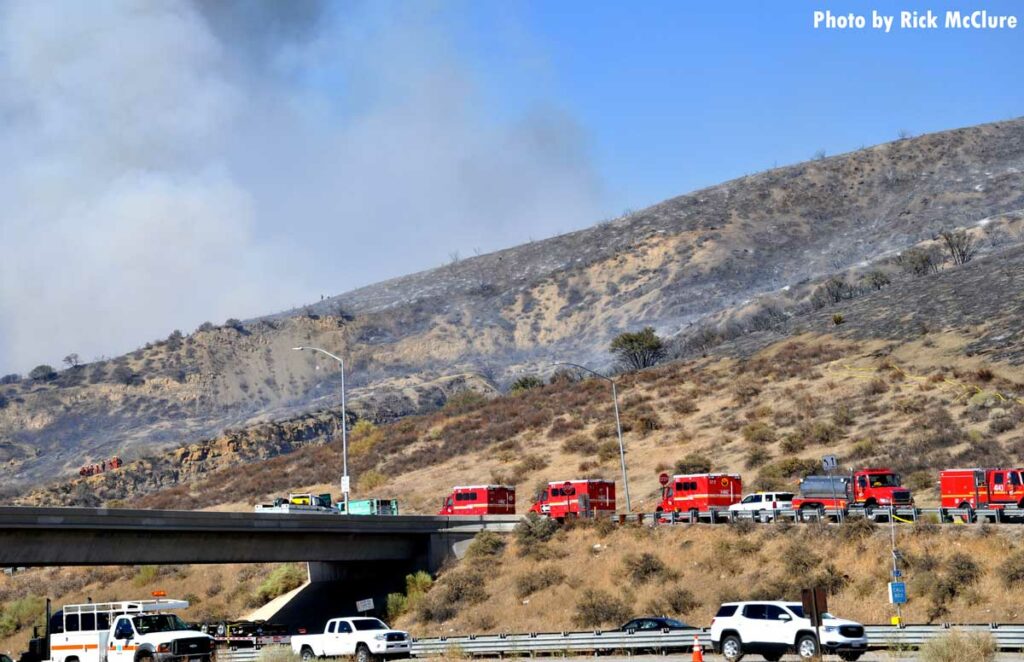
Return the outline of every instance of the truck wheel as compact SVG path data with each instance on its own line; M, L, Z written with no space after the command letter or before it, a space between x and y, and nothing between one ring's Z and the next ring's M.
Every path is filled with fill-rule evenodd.
M812 659L818 655L818 644L816 639L813 635L805 634L798 638L796 646L797 654L803 659Z
M374 656L370 652L367 646L361 643L357 646L355 658L355 662L376 662Z
M301 650L300 657L303 662L312 662L316 657L312 649L308 646L303 646Z
M735 635L728 635L722 639L721 645L721 649L723 657L730 662L737 662L743 658L742 642L739 637Z
M965 503L960 504L960 508L968 511L960 517L964 523L971 523L975 521L975 515L973 507L969 504L965 502Z
M136 662L152 662L153 658L152 653L148 651L139 651L134 658Z
M843 651L838 653L839 657L846 662L855 662L861 657L862 653L860 652L847 651Z

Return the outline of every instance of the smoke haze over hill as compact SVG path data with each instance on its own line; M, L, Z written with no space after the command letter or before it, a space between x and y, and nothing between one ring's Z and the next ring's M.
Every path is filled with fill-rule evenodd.
M7 164L0 176L0 371L23 370L73 351L86 358L125 351L180 327L269 312L448 260L449 253L492 249L595 221L601 187L588 161L587 138L571 116L551 106L496 112L451 42L451 17L436 11L369 4L332 8L314 3L262 4L257 11L241 3L192 4L170 1L54 5L12 2L0 7L0 152Z

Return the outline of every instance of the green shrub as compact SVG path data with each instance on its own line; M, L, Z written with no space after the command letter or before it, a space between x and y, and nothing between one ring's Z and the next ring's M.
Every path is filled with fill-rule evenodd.
M580 433L565 440L562 444L562 450L567 453L574 453L587 456L596 454L598 450L598 446L597 442Z
M546 544L557 532L559 527L557 522L549 518L543 518L531 512L517 524L514 529L518 554L524 557L541 557L545 555Z
M44 619L45 603L44 598L31 596L17 599L11 601L0 608L0 636L8 637L25 628L34 625L41 624Z
M517 576L515 580L516 597L523 599L539 591L562 583L565 579L565 573L556 566L548 565L530 571L522 575Z
M138 568L136 573L132 580L133 585L137 587L143 587L153 582L159 575L159 568L154 565L146 565Z
M765 464L772 458L771 452L765 448L760 446L756 446L748 449L745 456L745 465L747 469L753 469Z
M669 568L658 556L651 552L624 556L623 563L626 574L635 584L642 584L655 579L674 579L678 574Z
M698 454L690 454L676 462L673 468L676 474L688 474L707 473L711 471L712 465L710 459L705 456Z
M625 602L605 591L598 589L588 588L582 592L577 602L573 621L579 626L588 628L599 627L603 625L619 625L629 619L631 615L631 611Z
M700 601L695 598L691 591L679 585L669 585L664 592L656 599L651 601L647 606L646 610L652 614L678 616L688 614L701 606Z
M407 611L408 605L408 600L407 596L401 593L391 593L386 596L386 613L389 620L392 623Z
M451 394L447 399L444 406L445 411L457 414L469 412L482 406L487 403L487 398L481 394L469 389L464 389Z
M488 597L485 587L485 578L481 570L475 569L457 569L446 574L434 587L430 592L419 601L417 610L419 618L425 622L442 622L450 619L465 607L482 602Z
M653 327L646 327L638 332L626 332L614 337L609 349L623 367L629 370L639 370L656 365L666 356L667 350L663 341L656 333Z
M800 452L806 447L806 443L801 435L795 434L786 434L783 438L780 444L780 450L786 454L794 454Z
M28 376L30 379L38 381L46 381L54 379L57 375L56 371L52 366L45 364L40 364L31 370Z
M959 586L966 587L973 585L982 576L982 568L968 555L961 552L956 552L947 561L945 565L950 578Z
M1009 589L1017 588L1024 583L1024 551L1016 551L1007 557L1000 565L999 574L1005 586Z
M467 558L474 559L493 559L502 555L506 546L506 542L504 538L495 532L488 530L483 530L478 533L468 547L466 553Z
M256 590L254 597L263 605L277 597L295 589L307 581L307 572L298 563L290 563L276 567Z
M764 444L768 444L773 443L776 439L776 433L774 427L762 422L755 422L744 426L741 430L742 435L749 443Z
M372 490L385 484L388 480L386 475L374 469L368 469L358 476L358 485L361 490Z
M509 392L513 394L524 392L531 389L538 388L544 385L544 381L534 375L526 375L515 380L510 387Z
M617 439L611 439L601 443L597 449L597 455L599 460L603 462L619 457L620 451L620 447Z

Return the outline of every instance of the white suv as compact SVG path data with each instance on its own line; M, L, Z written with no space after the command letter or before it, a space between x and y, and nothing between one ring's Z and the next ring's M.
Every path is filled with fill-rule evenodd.
M710 635L714 651L721 654L731 662L739 661L746 653L759 654L770 662L779 661L787 652L795 652L803 659L810 659L818 655L818 640L810 620L805 617L800 603L776 601L723 603L712 621ZM826 612L821 629L821 646L826 652L838 654L843 660L854 662L868 649L864 626L855 622L836 618Z
M770 521L774 516L773 511L782 510L788 510L792 508L793 493L785 492L759 492L745 496L740 502L729 506L729 512L751 512L753 518L762 521Z

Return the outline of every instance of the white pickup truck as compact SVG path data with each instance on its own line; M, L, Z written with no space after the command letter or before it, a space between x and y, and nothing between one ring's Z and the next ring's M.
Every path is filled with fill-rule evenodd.
M407 632L394 630L377 618L352 617L350 618L336 618L328 621L322 634L297 635L291 636L291 645L294 653L300 656L303 662L310 662L315 658L324 657L355 656L356 662L373 662L377 660L409 657L411 649L411 640Z

